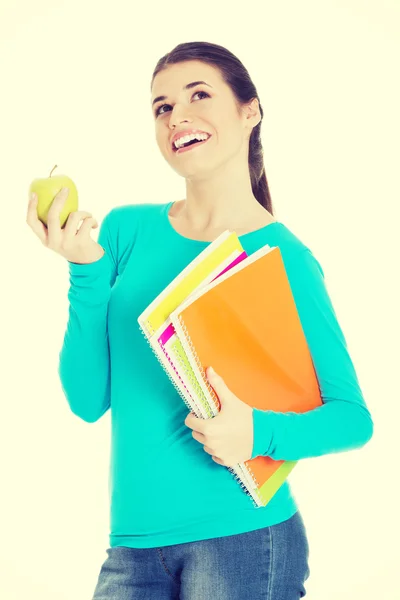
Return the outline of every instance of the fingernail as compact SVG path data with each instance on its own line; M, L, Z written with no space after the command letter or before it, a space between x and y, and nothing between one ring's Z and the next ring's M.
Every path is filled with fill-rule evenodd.
M214 369L210 366L208 370L209 372L209 374L214 375L215 375L215 373Z

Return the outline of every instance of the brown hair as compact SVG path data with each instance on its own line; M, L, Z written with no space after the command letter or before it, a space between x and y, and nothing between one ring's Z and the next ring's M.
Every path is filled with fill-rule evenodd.
M252 81L248 72L243 64L235 55L225 48L219 45L206 42L189 42L180 44L160 59L157 64L152 77L151 86L152 87L155 76L169 65L193 60L197 60L211 65L219 70L223 79L230 88L235 98L238 107L248 103L254 98L258 98L261 120L252 131L249 142L249 168L253 194L259 203L273 215L273 209L265 170L260 132L263 115L263 110L260 103L255 85Z

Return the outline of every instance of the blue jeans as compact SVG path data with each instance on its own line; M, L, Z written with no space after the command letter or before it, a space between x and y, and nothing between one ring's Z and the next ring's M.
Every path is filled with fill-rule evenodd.
M107 549L107 558L101 568L93 600L298 600L306 595L304 584L310 573L308 563L309 549L305 527L301 516L298 510L291 518L279 524L245 533L223 537L155 548L141 549L120 546Z

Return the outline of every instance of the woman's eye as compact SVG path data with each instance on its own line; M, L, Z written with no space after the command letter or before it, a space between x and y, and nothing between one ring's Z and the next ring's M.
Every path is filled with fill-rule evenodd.
M163 104L157 109L155 114L156 116L156 117L161 114L165 114L160 112L163 107L169 106L171 106L167 104ZM207 97L210 97L209 94L203 91L197 91L199 92L195 92L192 96L192 98L197 95L199 94L203 94Z

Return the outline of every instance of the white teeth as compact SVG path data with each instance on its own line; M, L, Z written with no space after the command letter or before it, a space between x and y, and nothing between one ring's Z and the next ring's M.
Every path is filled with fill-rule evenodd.
M174 141L174 145L177 149L181 148L184 144L194 139L201 141L208 139L211 136L208 134L192 134L180 138Z

